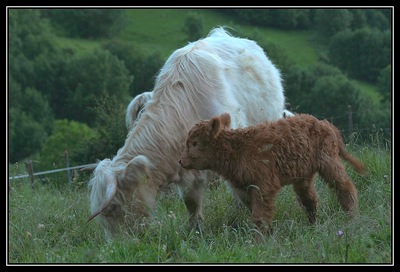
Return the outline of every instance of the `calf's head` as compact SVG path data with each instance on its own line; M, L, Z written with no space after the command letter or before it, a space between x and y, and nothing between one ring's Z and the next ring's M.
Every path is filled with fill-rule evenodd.
M224 113L219 116L213 117L211 120L201 121L191 128L188 134L185 147L180 159L179 162L182 167L186 169L194 169L199 170L210 169L210 164L214 155L215 151L216 140L221 131L221 130L230 128L231 119L229 113Z

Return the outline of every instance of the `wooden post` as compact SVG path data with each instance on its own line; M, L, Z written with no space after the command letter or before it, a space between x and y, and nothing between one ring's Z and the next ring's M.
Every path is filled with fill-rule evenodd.
M31 182L31 186L33 189L34 185L34 178L33 165L31 160L27 160L26 162L25 160L25 166L29 176L29 178Z
M68 151L66 150L64 151L65 163L66 161L67 175L70 188L72 183L71 172L69 168L70 167L69 162L69 158Z
M352 112L351 105L348 105L348 113L349 129L349 135L350 137L353 131L353 127Z

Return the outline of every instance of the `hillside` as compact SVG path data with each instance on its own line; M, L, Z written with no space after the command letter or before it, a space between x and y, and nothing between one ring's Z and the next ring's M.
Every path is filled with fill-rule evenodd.
M216 11L209 9L127 9L128 17L125 28L113 39L118 39L122 41L131 43L142 50L142 54L150 54L158 51L165 60L174 50L185 45L188 41L183 29L186 17L189 12L195 12L201 14L204 24L204 34L205 36L211 28L219 26L225 26L231 28L231 32L235 35L243 37L247 37L257 35L268 41L273 43L280 47L290 60L301 67L306 68L315 64L318 60L318 58L326 46L317 39L313 31L284 31L272 28L262 28L244 24ZM59 45L65 48L69 48L79 52L85 52L101 45L106 40L95 40L74 39L60 36L58 40ZM376 87L368 83L352 80L352 83L375 100L379 98Z

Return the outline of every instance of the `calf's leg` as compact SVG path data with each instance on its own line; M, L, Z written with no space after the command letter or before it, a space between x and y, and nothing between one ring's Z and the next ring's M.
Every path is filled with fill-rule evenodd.
M261 191L260 188L254 186L251 190L251 207L252 205L251 212L252 222L254 223L260 232L255 234L255 239L257 243L261 242L263 237L268 234L272 234L272 229L271 224L274 216L275 210L275 200L278 190L271 190Z
M342 209L346 212L351 215L355 215L358 211L358 195L357 190L353 183L352 183L345 170L345 168L341 161L339 157L329 160L329 163L324 163L321 167L320 174L323 179L329 186L336 193Z
M315 174L311 177L295 183L293 185L294 190L299 201L306 213L310 224L316 224L317 204L318 204L317 195L315 188L314 182L314 178Z

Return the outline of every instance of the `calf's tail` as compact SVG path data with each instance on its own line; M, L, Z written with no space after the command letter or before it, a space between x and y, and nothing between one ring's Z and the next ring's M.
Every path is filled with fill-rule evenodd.
M338 143L339 149L339 153L340 157L352 165L352 166L358 173L362 173L365 171L365 167L362 162L352 155L346 151L344 142L341 133L338 129L337 127L330 123L326 120L323 120L327 123L329 123L334 132L335 132Z
M365 171L365 167L362 163L362 162L347 152L344 147L344 144L340 144L339 147L339 155L345 160L351 164L355 170L359 173L361 173Z

